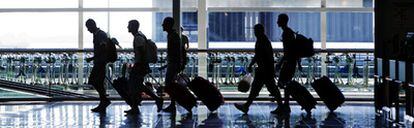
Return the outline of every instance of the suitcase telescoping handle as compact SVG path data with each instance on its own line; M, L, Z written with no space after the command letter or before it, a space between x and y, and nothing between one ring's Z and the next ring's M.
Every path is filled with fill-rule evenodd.
M105 78L108 82L110 84L113 86L113 84L111 80L108 76L105 75Z
M161 86L161 82L160 84L159 81L156 79L155 78L153 75L149 74L148 75L149 77L155 81L155 83L159 85L160 86Z

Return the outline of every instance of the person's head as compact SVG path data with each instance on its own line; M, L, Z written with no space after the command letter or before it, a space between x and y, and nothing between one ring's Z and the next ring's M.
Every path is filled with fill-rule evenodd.
M284 13L283 13L278 16L278 20L277 23L279 27L286 27L288 23L289 19L288 15Z
M85 24L89 32L93 33L97 31L97 27L95 21L93 19L89 19L85 22L87 23Z
M264 34L264 26L261 24L256 24L254 27L254 32L256 37Z
M174 22L175 22L173 18L171 17L166 17L163 22L162 27L163 27L163 31L171 31L173 28Z
M140 26L139 22L136 20L130 20L128 23L128 32L133 33L137 33Z

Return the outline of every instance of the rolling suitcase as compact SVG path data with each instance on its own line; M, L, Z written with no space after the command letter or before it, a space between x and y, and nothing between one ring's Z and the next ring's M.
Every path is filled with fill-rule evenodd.
M114 82L110 82L109 78L106 77L106 78L113 87L124 101L129 105L131 105L131 98L134 93L139 96L135 99L139 102L136 103L140 106L144 96L148 98L149 96L145 94L145 93L141 91L133 92L131 91L131 87L128 86L128 82L127 78L123 77L120 77L114 80L112 81Z
M310 92L304 87L299 83L296 81L291 81L287 87L286 88L289 92L291 97L303 108L300 109L304 110L309 111L317 107L315 107L317 103L316 101Z
M325 103L329 110L333 112L335 110L344 103L345 99L344 95L342 93L338 88L328 77L324 76L323 77L314 81L311 85L319 96L323 101Z
M205 104L210 111L214 111L218 109L223 103L224 105L224 99L222 94L221 93L212 83L205 79L197 76L188 84L188 86L193 93Z
M123 99L124 99L127 104L130 105L131 101L130 102L131 98L131 97L128 91L129 90L127 86L127 79L124 77L120 77L114 80L113 79L113 84L108 77L105 77L117 92L121 97Z
M191 109L196 106L196 100L195 96L191 93L187 87L177 84L179 83L173 82L172 84L164 87L164 91L168 93L170 97L175 99L177 103L186 109L186 110L191 112Z

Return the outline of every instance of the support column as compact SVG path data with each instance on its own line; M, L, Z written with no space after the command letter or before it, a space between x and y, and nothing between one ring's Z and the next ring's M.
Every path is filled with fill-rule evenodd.
M198 49L201 50L206 50L208 49L207 36L208 15L207 8L207 0L199 0L198 3L198 10L197 14L198 22ZM207 58L208 56L206 52L199 52L198 55L198 75L202 77L207 78Z
M83 20L83 14L84 12L82 11L83 5L83 0L79 0L78 2L79 6L78 6L81 11L78 12L78 45L78 49L82 49L84 48L83 35L83 29L84 25ZM84 69L83 71L84 65L84 53L78 53L78 69L79 67L78 74L78 85L82 85L84 81L83 82L84 74Z
M174 28L181 37L181 28L180 30L181 24L181 0L173 0L173 17L175 21Z
M327 28L326 19L327 21L326 14L326 0L322 0L321 3L322 12L321 13L321 48L322 50L326 50L327 32ZM327 66L325 62L326 61L327 53L321 53L321 76L327 76Z

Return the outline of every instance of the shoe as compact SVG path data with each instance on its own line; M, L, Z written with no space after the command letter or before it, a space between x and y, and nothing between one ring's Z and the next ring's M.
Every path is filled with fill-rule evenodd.
M280 115L282 111L282 107L280 106L279 105L276 109L270 112L272 114Z
M278 106L278 108L277 108L273 111L270 112L273 114L275 114L280 117L286 117L290 116L290 111L291 113L290 107L287 105L280 105L282 106Z
M140 111L137 107L136 109L132 109L125 111L124 112L128 115L135 115L140 113Z
M100 112L98 113L106 112L106 108L112 103L108 100L103 100L105 101L101 101L99 105L96 107L90 110L93 112Z
M234 105L237 109L241 111L245 114L247 114L249 109L248 106L243 105L245 104L234 104Z
M160 112L162 110L163 104L163 99L161 98L155 101L157 108L157 112Z
M172 105L171 105L166 108L162 110L162 111L170 113L175 113L176 111L176 107Z
M306 116L307 118L311 118L312 114L311 110L306 110L306 114L307 112Z
M93 109L91 109L92 112L101 113L105 113L106 111L106 107L98 107L100 106L97 107Z

